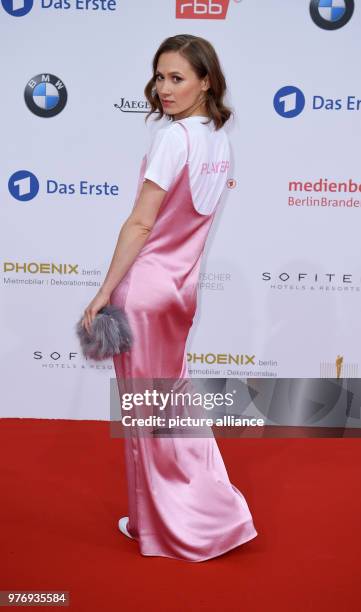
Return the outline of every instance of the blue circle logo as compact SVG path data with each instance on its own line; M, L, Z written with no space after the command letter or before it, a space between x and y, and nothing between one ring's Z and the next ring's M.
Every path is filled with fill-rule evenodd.
M12 16L17 17L21 17L27 14L32 10L33 6L33 0L21 0L16 2L15 0L1 0L2 5L5 11Z
M354 0L311 0L310 5L310 15L315 24L320 27L327 30L335 30L345 25L352 17L354 10Z
M36 105L41 109L51 109L55 108L59 101L59 94L55 86L51 83L40 83L34 87L33 92L33 100Z
M26 105L31 112L40 117L53 117L60 113L64 108L67 102L67 91L64 83L57 76L50 73L40 73L30 79L25 88L24 95Z
M29 171L25 170L21 170L14 173L10 178L8 182L8 188L11 195L16 199L23 202L31 200L38 194L39 188L39 182L37 178L34 174Z
M303 111L305 104L305 97L302 91L298 88L294 86L285 86L276 92L273 101L274 108L279 115L285 118L292 118L298 115Z

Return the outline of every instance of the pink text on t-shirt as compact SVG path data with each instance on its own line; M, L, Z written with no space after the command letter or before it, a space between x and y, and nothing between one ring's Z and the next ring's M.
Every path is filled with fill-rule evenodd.
M229 161L227 160L223 160L221 161L206 163L202 163L201 168L201 174L215 174L221 172L225 172L229 169L230 165Z

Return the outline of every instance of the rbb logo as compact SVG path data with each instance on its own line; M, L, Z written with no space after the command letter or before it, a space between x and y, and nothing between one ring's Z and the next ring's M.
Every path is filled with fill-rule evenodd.
M229 0L202 0L204 1L198 0L189 1L183 0L176 0L176 18L181 19L225 19L228 11Z

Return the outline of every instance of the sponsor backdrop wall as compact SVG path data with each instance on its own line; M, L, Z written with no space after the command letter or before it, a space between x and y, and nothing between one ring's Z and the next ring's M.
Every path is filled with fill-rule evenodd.
M1 195L2 341L2 416L107 419L109 415L109 380L115 375L111 361L98 364L83 360L74 330L75 323L97 291L108 269L120 228L133 206L140 163L158 123L143 121L148 108L142 91L151 74L151 60L162 39L178 33L194 33L210 40L218 52L228 83L228 101L236 116L226 127L232 146L232 163L227 189L208 240L199 285L199 306L188 344L189 369L193 376L263 378L358 378L361 324L360 313L361 260L360 255L361 176L359 166L361 87L357 79L361 46L361 8L350 1L262 0L219 1L143 0L1 0L0 13L3 66Z

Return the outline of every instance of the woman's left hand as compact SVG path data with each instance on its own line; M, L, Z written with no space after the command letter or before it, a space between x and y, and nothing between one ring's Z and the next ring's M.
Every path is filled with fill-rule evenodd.
M91 329L92 322L97 314L99 310L108 304L110 299L110 295L100 290L95 297L89 304L85 310L81 323L86 329L89 334Z

